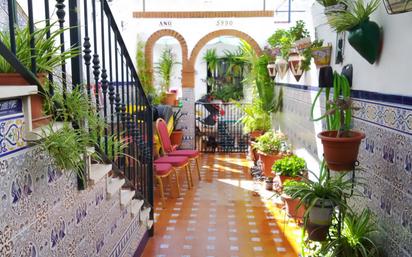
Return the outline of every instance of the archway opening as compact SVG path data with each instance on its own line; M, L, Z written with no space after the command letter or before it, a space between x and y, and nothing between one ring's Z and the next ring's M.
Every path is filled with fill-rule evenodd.
M163 36L157 40L153 46L152 54L153 58L153 82L157 91L159 92L163 92L167 89L172 90L176 90L180 98L182 94L182 51L180 43L175 37L169 36ZM171 64L171 70L167 71L168 67L166 67L168 62ZM165 78L165 73L166 74L170 72L169 81Z
M196 73L194 88L195 94L195 99L199 99L206 94L214 94L221 95L224 88L233 88L226 97L235 97L235 100L239 100L237 96L243 96L243 87L244 69L243 65L235 60L236 57L239 57L241 41L238 37L230 36L221 36L210 40L200 51L194 65ZM214 61L209 60L211 53L214 53L217 59L215 64L210 64Z

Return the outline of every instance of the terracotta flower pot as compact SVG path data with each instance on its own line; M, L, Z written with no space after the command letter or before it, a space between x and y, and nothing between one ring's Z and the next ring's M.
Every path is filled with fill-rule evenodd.
M336 137L338 131L324 131L318 134L318 136L322 141L324 153L324 157L329 169L336 171L347 171L352 170L357 159L360 144L362 139L365 138L365 134L361 132L349 131L349 137Z
M300 205L299 208L297 208L300 202L300 199L294 199L291 197L285 194L282 194L282 199L284 200L286 207L289 218L290 217L297 219L303 219L305 212L305 208L303 204Z
M304 71L302 68L302 57L297 53L291 53L289 57L289 67L297 82L298 81L299 81L304 72Z
M174 145L180 146L182 144L183 134L183 130L174 130L171 134L170 136L171 144Z
M278 160L282 158L282 154L268 154L270 155L260 152L258 152L259 156L259 160L260 159L262 163L262 167L263 175L267 177L273 176L272 171L272 167L274 163Z
M264 134L264 131L260 130L256 130L249 133L249 135L251 140L253 140L260 136Z
M309 221L308 221L305 228L308 234L308 238L313 241L321 242L326 240L329 230L330 226L328 225L322 225L314 224Z
M51 115L44 115L43 110L44 99L40 94L30 96L31 103L32 121L32 125L33 129L41 126L46 125L51 121ZM16 86L24 86L31 85L18 73L0 73L0 86L7 86L11 85ZM44 84L47 75L42 73L37 75L37 77L41 84Z
M174 106L176 102L177 96L176 92L167 92L163 101L164 104L167 105Z
M325 46L312 49L312 51L311 52L314 59L315 64L317 68L320 68L325 66L329 66L331 59L332 50L332 46L328 45L330 46Z

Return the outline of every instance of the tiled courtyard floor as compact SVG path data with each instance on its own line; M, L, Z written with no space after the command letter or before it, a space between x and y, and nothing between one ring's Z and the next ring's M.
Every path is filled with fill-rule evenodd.
M198 181L193 173L195 187L187 191L187 186L182 175L180 183L182 190L180 198L176 198L174 191L167 195L166 206L162 206L159 200L159 191L155 190L157 207L155 205L155 235L149 241L144 252L143 257L204 257L208 256L221 257L241 256L246 257L257 256L294 257L298 256L299 249L298 242L301 236L301 232L294 222L286 217L285 213L270 201L266 201L273 193L261 189L260 197L253 194L253 182L249 174L249 163L245 158L244 154L204 154L200 160L202 180ZM166 191L170 191L170 187L165 183Z

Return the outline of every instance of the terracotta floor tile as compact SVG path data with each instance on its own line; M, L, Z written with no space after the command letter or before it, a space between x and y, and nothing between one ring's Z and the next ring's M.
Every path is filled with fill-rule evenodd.
M177 199L174 184L170 187L167 181L164 182L167 198L165 206L161 205L158 189L155 190L155 235L149 241L143 253L143 257L180 257L184 256L199 257L249 257L253 256L272 257L297 257L299 250L300 229L295 223L287 218L284 211L271 202L266 200L269 197L255 196L253 190L253 183L249 175L249 163L243 154L204 154L200 159L202 180L198 181L194 165L192 167L194 187L188 191L184 173L180 172L179 180L182 191L181 197ZM270 196L270 192L265 192Z

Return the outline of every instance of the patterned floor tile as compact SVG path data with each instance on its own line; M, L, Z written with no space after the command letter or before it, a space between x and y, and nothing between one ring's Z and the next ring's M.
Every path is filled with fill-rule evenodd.
M292 226L287 225L292 222L285 218L284 211L267 203L263 197L255 196L250 189L253 185L249 176L249 163L242 154L229 154L221 155L203 154L201 162L201 170L202 180L198 181L197 176L193 176L194 187L188 191L184 174L178 179L186 195L174 199L174 194L170 194L167 198L165 206L156 205L156 216L155 235L149 240L142 257L164 256L173 257L191 256L196 257L248 257L252 256L257 257L297 257L300 249L296 243L300 238L293 230ZM155 204L160 203L158 188L155 192ZM248 189L240 184L251 185ZM165 185L166 191L170 189L169 185ZM299 227L295 225L295 230L299 231Z

